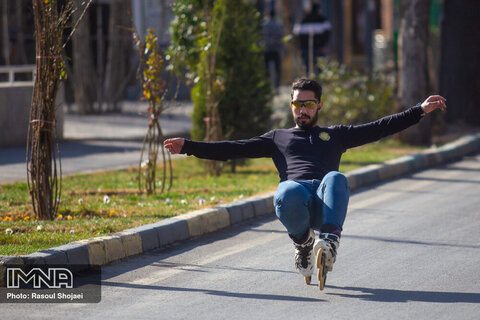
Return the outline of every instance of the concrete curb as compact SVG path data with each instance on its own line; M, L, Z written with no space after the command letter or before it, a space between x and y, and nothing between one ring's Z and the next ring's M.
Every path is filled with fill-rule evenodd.
M476 134L460 138L439 148L432 148L416 154L404 156L396 159L391 160L381 164L370 165L350 172L346 174L351 190L353 190L383 181L389 180L403 175L424 169L434 167L446 163L461 159L463 156L480 151L480 134Z
M33 264L38 265L53 264L63 264L80 265L86 267L103 265L167 245L176 242L219 230L248 219L263 215L274 213L273 201L274 191L265 194L230 203L191 212L155 223L130 229L107 236L77 241L57 247L23 256L0 256L0 284L2 284L4 274L3 269L5 265L16 264ZM463 137L451 143L413 155L406 156L376 165L372 165L346 173L351 189L353 190L423 169L454 161L463 157L480 151L480 134Z

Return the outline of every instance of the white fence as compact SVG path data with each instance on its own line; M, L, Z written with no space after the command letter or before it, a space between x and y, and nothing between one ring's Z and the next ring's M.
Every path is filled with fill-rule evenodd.
M29 122L29 115L31 104L36 66L34 65L17 65L15 66L0 66L0 148L11 147L23 147L26 145ZM57 138L63 139L63 126L64 120L63 113L64 91L62 85L57 92L56 102L58 106L56 109L56 122Z
M15 83L33 83L36 67L36 65L11 65L7 66L0 66L0 85L12 85ZM17 80L16 74L28 74L30 79L28 80ZM7 77L3 76L3 74L7 74ZM6 82L5 80L6 77Z

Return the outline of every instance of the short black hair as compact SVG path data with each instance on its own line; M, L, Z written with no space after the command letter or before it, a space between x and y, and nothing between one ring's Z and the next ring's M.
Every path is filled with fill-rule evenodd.
M291 95L291 99L293 99L293 94L294 90L309 90L314 92L315 96L318 100L319 101L321 101L322 91L322 87L319 82L316 81L311 79L302 78L294 82L292 85Z

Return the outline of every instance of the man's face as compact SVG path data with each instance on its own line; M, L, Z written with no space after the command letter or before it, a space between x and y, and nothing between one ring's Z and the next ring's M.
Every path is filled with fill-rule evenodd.
M297 128L308 129L316 126L318 118L318 113L323 106L323 102L319 102L316 98L314 92L309 90L294 90L293 95L292 102L297 102L297 104L301 104L301 102L305 102L305 104L302 104L300 108L295 107L292 103L291 106L292 112L294 119ZM307 108L308 101L314 101L315 103L313 108Z

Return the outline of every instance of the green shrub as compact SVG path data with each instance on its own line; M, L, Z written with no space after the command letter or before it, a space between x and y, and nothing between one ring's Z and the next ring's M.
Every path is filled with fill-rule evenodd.
M228 1L218 1L212 11L220 11L225 9L224 28L219 42L219 46L216 58L216 71L223 80L224 90L218 106L222 125L223 138L229 140L249 138L262 133L269 129L271 110L268 105L271 98L271 90L270 85L265 76L263 48L258 45L261 39L261 30L260 17L254 6L245 0L232 0ZM198 66L197 71L200 77L191 92L194 107L193 118L192 139L203 140L205 136L205 99L204 80Z
M211 17L215 17L215 26L209 29L198 21L202 21L201 13L205 11L207 0L180 0L174 6L175 19L172 25L172 45L169 50L170 60L173 67L177 72L184 70L185 76L194 86L191 91L193 106L191 137L196 140L205 140L206 97L207 79L205 68L205 50L214 45L219 28L223 28L218 43L218 50L215 56L215 78L219 88L218 107L221 125L222 139L227 140L243 139L264 133L271 127L270 118L272 111L268 104L271 99L271 89L270 84L265 75L263 48L259 45L261 38L261 28L260 15L253 4L246 0L220 0L214 1L209 13ZM192 23L188 28L185 23ZM222 26L217 22L223 21ZM219 18L224 14L223 20ZM234 171L235 164L231 167Z
M351 70L336 62L324 58L320 58L317 63L323 71L315 78L322 84L323 90L323 94L322 99L324 103L324 108L319 114L319 121L322 125L345 124L357 124L369 122L375 120L392 113L394 109L394 87L390 83L388 76L383 73L375 73L370 76L355 70Z

